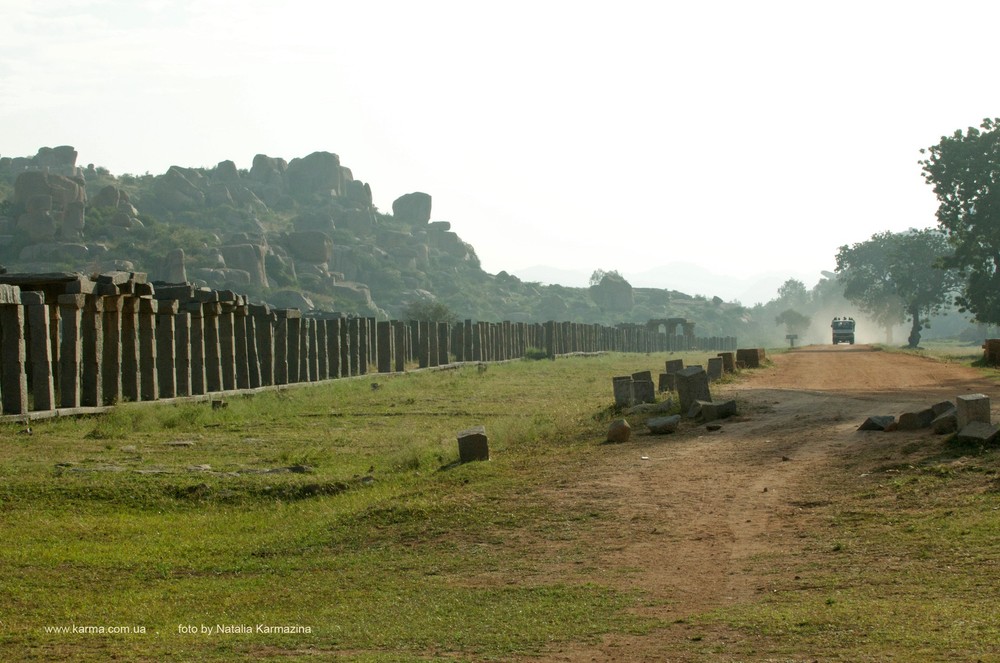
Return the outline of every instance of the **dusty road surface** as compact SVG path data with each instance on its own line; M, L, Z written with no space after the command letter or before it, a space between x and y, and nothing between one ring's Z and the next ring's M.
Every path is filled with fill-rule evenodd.
M595 509L616 514L580 543L599 552L599 581L647 593L654 600L636 609L671 625L641 636L613 635L594 646L570 647L551 652L546 661L710 661L691 647L692 628L685 618L717 608L753 601L774 578L761 574L750 561L775 552L779 564L791 554L805 554L803 539L810 528L819 526L813 507L830 503L844 478L859 471L851 464L862 446L884 445L888 459L896 447L933 434L928 431L885 433L857 432L858 426L871 414L900 414L969 393L984 393L1000 404L999 388L974 369L913 356L879 351L864 345L810 346L772 357L773 367L745 373L736 383L713 389L713 399L737 398L741 415L714 432L692 424L673 435L650 437L636 427L628 444L608 448L606 464L591 469L582 481L561 489L559 499L592 503ZM739 640L743 633L699 633L698 639Z

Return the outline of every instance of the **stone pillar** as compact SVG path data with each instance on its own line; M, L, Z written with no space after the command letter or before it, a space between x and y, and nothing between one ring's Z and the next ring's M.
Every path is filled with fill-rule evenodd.
M437 345L438 359L437 363L440 365L445 365L449 363L450 359L450 350L449 346L450 334L450 325L446 322L439 322L437 325L437 335L438 341Z
M357 318L352 318L348 320L348 348L350 372L351 376L359 375L360 359L359 360L361 331L360 332L361 321Z
M30 341L29 355L32 373L31 391L33 400L32 408L37 411L45 411L55 409L56 405L52 370L48 306L45 304L44 292L21 291L20 298L25 311ZM6 344L6 335L4 335L4 344ZM6 391L6 384L4 388L0 391Z
M376 337L378 346L377 350L378 364L377 369L379 373L390 373L393 369L393 344L394 338L392 330L392 323L388 321L379 321L377 325Z
M181 310L178 304L178 311L174 319L175 346L174 344L176 391L176 396L188 396L192 394L192 376L191 317L189 310Z
M250 305L250 312L253 319L253 324L256 341L261 386L275 385L274 376L275 348L275 340L274 335L276 319L269 307L265 305Z
M158 308L158 302L148 297L139 297L138 329L140 380L140 398L146 401L157 400L159 396L159 389L157 377L157 364L156 360L157 352L156 342L155 319Z
M348 377L351 375L352 365L350 357L350 321L343 318L340 322L340 360L339 364L341 377Z
M329 377L335 379L342 377L341 348L342 326L342 320L338 318L327 320L327 352L329 364Z
M125 296L121 302L121 344L122 350L121 367L122 389L121 395L123 400L134 402L140 400L138 323L139 298L132 296Z
M405 323L400 321L393 321L392 326L394 353L394 368L396 372L405 372L406 351L405 347L406 343L405 339L407 330Z
M237 389L247 389L251 386L249 349L247 323L247 306L242 299L235 304L233 314L234 336L234 355L235 385Z
M191 395L202 395L208 393L206 362L205 324L204 304L200 302L190 302L184 307L189 314L190 330Z
M299 329L299 346L300 350L299 355L299 381L304 382L310 381L311 377L311 363L310 358L313 349L310 344L311 338L310 330L312 326L312 319L308 318L301 318Z
M218 392L223 389L223 375L220 339L220 316L222 311L220 303L216 301L202 302L203 341L205 349L204 353L205 379L205 393Z
M122 312L124 297L120 296L108 296L104 298L104 312L102 353L103 405L110 405L118 403L122 398Z
M85 305L85 294L63 294L58 297L62 326L60 356L59 401L61 408L76 408L80 406L81 364L81 331L82 311ZM3 394L5 402L4 412L7 412L6 401L9 389L4 385ZM8 342L8 335L5 328L4 341L4 350L6 353ZM4 368L8 365L5 357ZM3 305L2 309L9 308Z
M15 286L7 286L0 301L5 302L0 305L0 335L2 335L2 350L0 356L2 363L2 408L4 414L25 414L28 410L28 393L27 384L24 307L20 303L20 289Z
M358 319L358 375L364 375L368 373L368 366L370 354L370 337L367 319Z
M81 392L80 399L81 405L94 407L103 405L103 387L102 366L103 344L104 337L103 330L103 316L104 304L102 296L86 295L81 322Z
M716 381L721 379L724 373L722 357L708 357L707 364L707 373L710 381Z
M328 320L321 318L314 319L315 331L315 344L317 360L317 371L314 380L325 380L329 378L328 332Z
M156 325L155 331L157 380L159 397L166 398L172 398L178 395L178 390L176 346L177 337L176 332L176 318L179 307L178 300L157 300Z
M280 385L288 384L288 314L293 311L290 309L279 309L275 311L276 319L274 329L274 384Z
M247 359L248 379L250 388L257 388L262 386L259 349L258 351L256 327L257 319L249 312L249 306L247 306L247 315L244 316L244 329L246 336Z
M237 384L236 377L237 373L236 360L236 334L234 317L236 308L236 303L232 301L220 301L220 313L218 317L218 336L220 353L221 387L224 391L234 390Z
M554 321L549 321L544 324L545 329L544 333L545 339L545 349L548 357L555 358L556 354L556 342L555 335L556 325Z
M295 383L299 382L303 379L301 375L302 339L302 323L301 312L297 309L289 309L286 316L287 320L287 369L288 383Z
M725 373L734 373L736 368L735 353L728 351L718 353L718 356L722 359L723 365L723 369Z
M318 381L320 378L320 369L319 330L319 325L321 321L315 318L309 320L308 335L307 340L309 344L309 377L310 381Z
M471 319L466 319L463 324L463 338L464 346L463 353L464 361L474 361L473 340L473 324Z

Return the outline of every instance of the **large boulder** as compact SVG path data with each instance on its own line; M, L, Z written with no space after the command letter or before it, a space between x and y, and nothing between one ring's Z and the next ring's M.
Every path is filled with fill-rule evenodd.
M157 200L165 207L172 210L199 208L205 205L205 194L192 180L197 176L177 166L171 166L163 176L154 180L154 190Z
M245 271L249 274L251 286L267 287L268 283L265 264L266 248L261 245L247 243L220 247L220 251L223 256L228 267Z
M302 231L289 233L286 238L286 246L290 254L295 258L306 262L319 263L327 263L331 261L333 256L333 241L326 233L319 231Z
M432 200L429 194L421 192L412 192L399 197L392 203L393 215L397 220L417 225L425 225L429 222L431 215L431 204Z
M339 156L329 152L319 151L302 158L293 159L288 165L286 175L289 190L293 197L302 202L307 202L314 199L324 200L339 196L343 189L342 174Z
M604 312L621 313L631 311L634 306L634 295L632 286L617 272L609 272L604 274L599 283L590 286L590 295L595 304Z
M20 174L15 181L13 200L14 208L23 212L18 219L18 229L37 241L52 240L61 229L65 229L68 237L77 237L83 228L83 212L87 201L86 190L82 180L39 171L28 171Z

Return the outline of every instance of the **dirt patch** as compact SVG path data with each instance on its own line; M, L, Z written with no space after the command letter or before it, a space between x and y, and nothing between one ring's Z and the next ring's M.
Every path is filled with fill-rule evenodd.
M603 512L612 514L577 543L595 551L600 582L642 592L649 600L635 609L672 625L643 636L611 635L595 646L571 646L544 656L545 661L663 661L712 660L703 653L715 642L744 638L743 634L693 630L688 619L706 611L752 600L769 589L781 567L762 575L752 560L773 555L778 565L809 554L802 540L820 524L817 513L836 499L844 476L856 476L860 456L890 462L918 439L933 436L928 430L888 434L856 431L868 415L899 414L967 393L985 393L997 404L998 387L974 369L914 356L877 351L869 346L811 346L773 357L772 368L749 372L736 383L716 390L715 397L737 398L743 414L714 433L692 423L676 435L656 436L635 433L627 444L607 448L602 463L593 465L576 481L550 496L556 505L599 504Z

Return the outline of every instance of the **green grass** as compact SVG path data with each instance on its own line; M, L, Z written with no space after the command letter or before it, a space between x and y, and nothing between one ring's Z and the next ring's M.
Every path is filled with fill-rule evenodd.
M524 361L495 366L349 380L232 399L216 410L206 403L171 405L126 404L103 416L35 422L30 436L17 425L0 426L0 535L11 544L0 548L0 659L9 660L167 660L225 660L245 656L286 661L336 651L358 660L424 660L441 656L499 660L540 651L558 642L592 640L607 632L644 632L655 624L629 610L641 597L617 589L599 577L560 569L560 534L601 517L582 505L580 513L552 512L540 491L585 462L601 440L614 375L662 367L666 356L613 355L546 362ZM479 423L486 426L493 458L489 463L457 464L456 433ZM309 633L219 633L218 625L307 626ZM73 626L140 629L145 633L53 633Z

